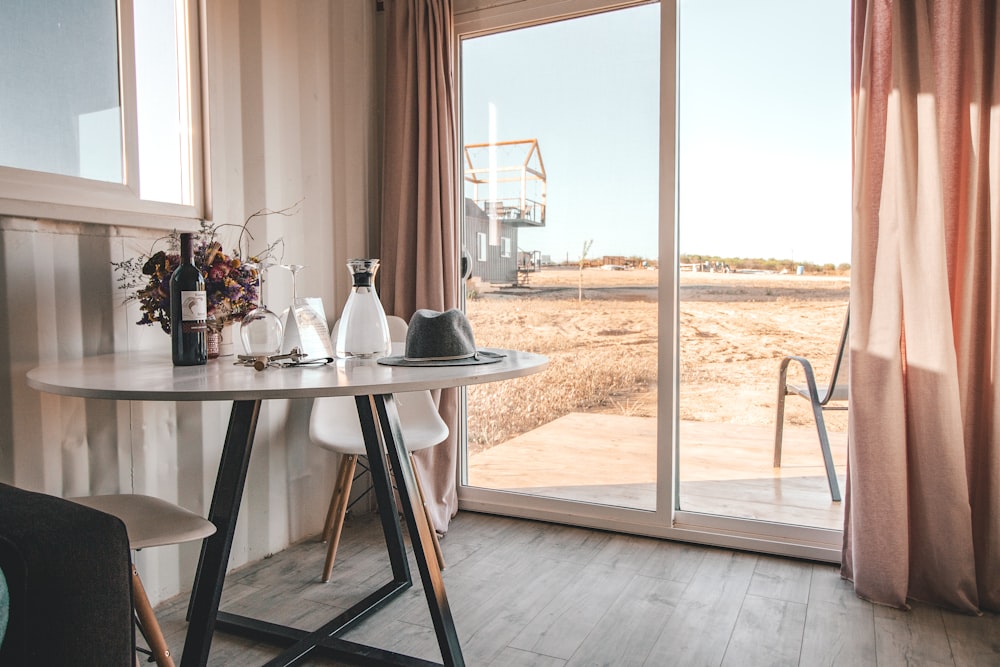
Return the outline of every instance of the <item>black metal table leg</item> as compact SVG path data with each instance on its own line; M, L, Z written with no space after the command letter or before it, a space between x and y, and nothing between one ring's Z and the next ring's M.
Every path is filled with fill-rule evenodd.
M402 439L401 426L394 397L390 394L373 396L378 415L383 439L394 472L406 522L443 661L446 666L463 666L464 661L436 555L434 551L431 530L421 499L409 456Z
M261 401L257 400L241 400L233 403L208 519L216 526L217 532L203 542L188 611L189 624L181 660L182 667L205 666L207 662L236 526L239 508L244 488Z
M357 396L355 398L362 430L381 522L395 581L412 581L407 560L404 541L398 517L398 510L389 473L386 463L386 450L387 442L383 442L382 431L376 419L376 407L372 396Z
M314 632L304 633L290 646L278 656L266 664L270 666L287 666L299 663L311 652L338 633L345 631L412 585L403 536L398 518L398 511L386 461L386 456L371 396L355 396L356 403L375 493L393 578L374 599L378 601L377 606L363 601L347 613L352 617L345 621L342 616L334 619Z
M461 667L465 665L430 534L432 529L425 514L408 453L403 442L398 413L392 394L355 397L393 577L387 584L317 630L311 631L218 611L261 401L234 401L209 517L218 531L204 542L188 612L190 623L181 662L182 667L206 665L215 627L284 648L283 652L266 665L297 665L314 653L364 665L390 664L421 667L439 664L339 639L339 635L371 615L412 585L396 500L386 460L391 464L421 578L444 665Z

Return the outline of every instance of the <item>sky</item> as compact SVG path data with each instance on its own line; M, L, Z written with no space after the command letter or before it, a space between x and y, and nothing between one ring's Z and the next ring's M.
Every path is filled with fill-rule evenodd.
M839 264L850 261L851 193L849 41L849 3L845 0L679 0L678 206L680 252L728 257L756 257ZM659 94L659 5L643 6L464 40L462 48L463 143L488 142L492 104L497 141L537 138L547 174L547 218L545 228L521 229L520 250L537 250L557 261L578 259L586 242L593 240L588 257L615 255L657 258Z

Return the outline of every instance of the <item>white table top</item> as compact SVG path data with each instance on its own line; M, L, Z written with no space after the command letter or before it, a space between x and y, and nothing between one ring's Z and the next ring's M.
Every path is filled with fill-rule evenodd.
M27 375L28 386L44 392L69 396L123 400L176 401L241 400L380 394L443 388L491 382L530 375L546 368L549 359L539 354L509 350L493 350L506 354L499 363L464 366L426 367L383 366L372 360L339 360L324 366L304 366L257 371L250 367L234 365L235 358L231 356L210 360L205 366L173 367L169 353L133 352L112 354L46 364L31 370Z

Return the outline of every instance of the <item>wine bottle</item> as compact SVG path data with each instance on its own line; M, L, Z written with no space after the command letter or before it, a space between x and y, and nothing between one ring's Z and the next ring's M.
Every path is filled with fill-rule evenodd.
M181 259L170 280L170 316L173 365L178 366L205 365L207 360L207 298L204 278L194 262L191 233L181 233L180 237L181 247Z

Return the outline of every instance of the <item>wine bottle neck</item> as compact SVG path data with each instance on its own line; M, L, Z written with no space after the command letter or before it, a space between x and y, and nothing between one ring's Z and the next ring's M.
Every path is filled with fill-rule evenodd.
M190 233L180 233L180 243L181 259L182 263L193 263L192 241L193 235Z

